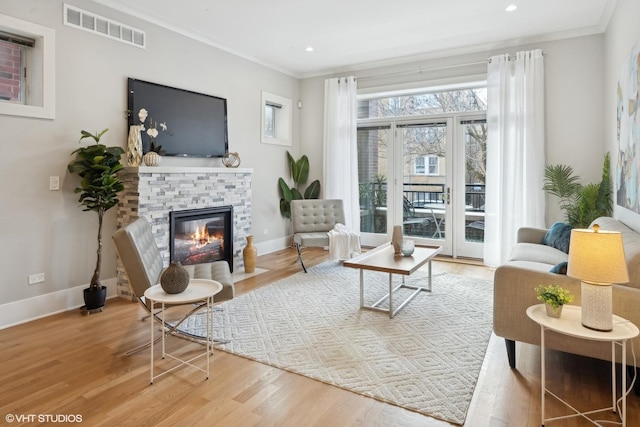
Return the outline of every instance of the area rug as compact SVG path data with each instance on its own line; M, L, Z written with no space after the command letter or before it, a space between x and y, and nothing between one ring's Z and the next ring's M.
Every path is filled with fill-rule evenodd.
M215 335L230 339L230 343L217 347L225 351L302 375L414 411L460 425L464 423L492 330L492 285L490 281L449 274L434 275L432 293L422 292L392 319L385 313L359 309L359 270L344 267L335 262L325 262L310 269L237 297L220 305L224 311L215 311ZM365 303L371 305L387 292L389 274L365 271ZM182 329L197 335L204 335L205 316L194 316ZM426 272L419 271L406 278L406 284L426 283ZM393 298L398 304L411 291L402 289ZM399 281L401 276L394 275L394 280Z

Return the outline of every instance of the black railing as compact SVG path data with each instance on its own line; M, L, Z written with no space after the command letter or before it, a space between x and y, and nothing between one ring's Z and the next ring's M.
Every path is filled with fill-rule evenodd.
M361 227L361 231L367 232L386 233L386 209L379 209L387 207L387 191L386 182L373 182L360 185ZM466 228L465 233L467 241L483 241L484 231L484 218L472 213L483 213L485 205L485 184L465 184L465 199L466 211L470 214L465 222ZM445 191L445 184L423 183L403 183L403 195L413 209L418 209L439 203L443 204ZM404 230L411 235L422 234L426 237L431 237L438 231L438 237L443 237L445 230L443 226L437 231L433 223L426 224L419 227L411 224L411 230ZM427 215L422 212L416 212L416 216Z

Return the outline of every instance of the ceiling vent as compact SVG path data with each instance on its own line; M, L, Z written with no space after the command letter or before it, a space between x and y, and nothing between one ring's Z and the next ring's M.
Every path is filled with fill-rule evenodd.
M135 28L81 9L64 3L64 24L79 29L126 43L141 48L146 48L146 35L144 31Z

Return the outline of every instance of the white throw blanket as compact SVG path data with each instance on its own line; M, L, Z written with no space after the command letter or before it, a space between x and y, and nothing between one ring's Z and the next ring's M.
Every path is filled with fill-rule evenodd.
M329 256L330 260L346 260L351 258L353 254L359 254L361 250L359 234L350 229L343 224L337 223L331 231L328 232L329 238Z

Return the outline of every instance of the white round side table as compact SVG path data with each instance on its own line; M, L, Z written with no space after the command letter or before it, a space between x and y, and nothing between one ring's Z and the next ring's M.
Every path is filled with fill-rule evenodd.
M581 322L581 306L564 305L560 319L547 316L544 303L528 307L526 315L541 326L541 394L542 426L546 423L544 422L581 416L592 420L586 415L607 410L617 411L616 402L616 345L621 347L622 376L621 381L621 390L622 407L619 415L623 426L626 427L626 346L627 340L634 338L640 333L638 327L631 322L617 315L613 315L613 330L606 332L594 330L584 327ZM611 367L612 381L612 406L587 412L579 412L565 401L547 389L545 382L546 367L545 356L545 330L550 330L565 335L588 340L610 342L612 351ZM575 414L545 419L545 396L546 392L573 410Z
M184 365L188 365L206 373L206 378L209 379L209 356L213 347L211 346L213 322L213 301L214 295L220 292L223 288L222 284L214 280L200 279L191 279L187 288L183 292L176 294L170 294L165 292L159 284L148 288L144 293L145 299L149 300L153 308L153 303L160 303L162 320L163 324L165 319L165 310L166 306L187 304L199 302L203 302L207 305L206 324L206 346L205 353L200 354L188 360L184 360L166 352L165 341L166 334L162 331L162 358L169 357L181 363L159 374L154 376L154 322L150 321L150 333L151 337L150 356L150 381L152 385L155 379ZM201 368L191 363L204 355L206 354L206 369Z

